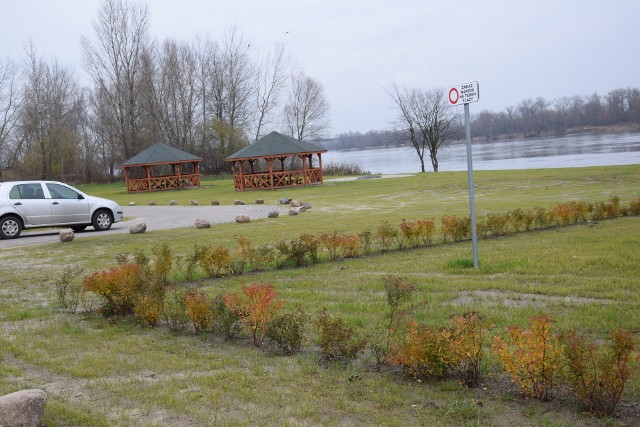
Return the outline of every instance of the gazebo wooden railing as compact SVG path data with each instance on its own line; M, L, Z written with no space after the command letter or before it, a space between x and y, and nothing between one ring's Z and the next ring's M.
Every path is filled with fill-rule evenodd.
M127 183L127 191L131 193L135 192L150 191L162 191L182 188L188 186L200 186L200 179L199 174L185 174L180 176L159 176L140 178L128 178Z
M261 172L255 173L234 175L234 185L236 189L252 190L286 188L297 186L304 186L316 183L322 183L322 169L318 168L304 170L294 171Z

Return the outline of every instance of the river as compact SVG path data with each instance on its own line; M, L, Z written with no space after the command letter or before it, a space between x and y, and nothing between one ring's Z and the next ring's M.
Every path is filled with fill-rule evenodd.
M574 135L494 142L472 143L473 170L535 169L636 164L640 164L640 133L612 133L610 134L594 134ZM357 164L364 170L375 174L379 173L386 174L414 173L420 171L420 162L414 148L403 147L352 151L330 151L322 155L323 164ZM458 171L467 170L466 144L455 144L441 148L438 157L440 171ZM431 163L426 153L425 158L425 167L427 171L432 171Z

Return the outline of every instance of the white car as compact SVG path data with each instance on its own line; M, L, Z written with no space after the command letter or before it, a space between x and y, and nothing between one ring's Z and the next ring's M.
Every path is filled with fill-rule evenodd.
M76 231L81 231L91 224L98 231L108 230L113 223L121 221L123 217L123 210L116 202L106 199L90 196L66 184L52 181L15 181L11 182L0 182L0 238L5 239L17 238L23 229L34 228L67 226Z

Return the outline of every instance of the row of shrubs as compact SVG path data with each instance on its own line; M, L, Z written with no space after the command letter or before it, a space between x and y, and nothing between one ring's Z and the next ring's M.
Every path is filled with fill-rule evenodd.
M301 307L287 311L285 300L279 299L274 286L267 284L252 284L235 293L223 294L211 298L199 290L161 284L148 267L134 262L121 264L111 269L97 272L84 278L77 296L70 285L83 272L68 267L58 283L60 301L68 310L76 310L72 303L90 292L100 297L101 303L98 311L104 315L130 316L150 328L163 324L174 332L189 328L194 334L211 333L225 339L248 336L257 348L269 343L287 354L297 353L308 341L310 316ZM378 365L399 366L417 380L454 376L468 389L479 385L488 342L487 333L495 327L487 323L479 313L473 312L452 316L448 325L438 330L418 322L410 315L416 306L412 301L416 288L400 278L386 277L385 281L386 309L373 331L366 335L324 309L313 319L315 343L324 359L348 361L357 358L367 347ZM532 317L529 328L510 326L504 333L493 336L490 350L525 396L543 400L552 400L554 389L564 382L588 410L598 416L612 415L637 364L636 340L631 332L622 330L611 331L609 342L601 343L585 337L574 330L556 333L553 329L554 321L542 315ZM66 286L66 292L59 291Z
M294 239L256 246L246 236L236 236L236 246L233 250L226 246L203 246L195 245L191 254L174 256L168 247L164 246L153 249L155 272L161 275L165 281L174 267L181 273L183 278L190 281L201 275L208 277L219 277L223 275L239 275L248 270L258 271L273 267L280 268L290 265L298 267L311 263L317 263L324 259L335 260L341 258L351 258L366 254L411 248L432 246L435 242L437 228L433 219L409 220L403 219L396 227L385 220L373 231L369 230L356 234L335 231L318 235L304 234ZM615 218L622 215L640 215L640 198L633 200L628 207L621 206L619 198L613 197L610 201L597 203L573 202L557 205L550 209L535 208L530 210L516 209L503 213L489 213L477 222L478 237L485 238L532 230ZM440 220L441 241L463 241L471 238L471 218L445 215ZM139 252L134 255L140 265L148 263L145 253Z

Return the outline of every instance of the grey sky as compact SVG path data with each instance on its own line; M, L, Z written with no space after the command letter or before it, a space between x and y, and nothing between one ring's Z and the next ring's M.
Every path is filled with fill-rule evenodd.
M584 95L596 92L603 94L620 87L640 86L640 23L640 0L521 0L517 1L347 0L216 0L149 0L152 36L158 41L168 37L191 42L198 33L216 38L230 25L237 24L254 48L267 52L278 42L284 42L300 68L323 85L331 110L331 134L390 128L395 115L385 90L394 82L401 86L427 88L448 86L475 80L480 84L480 101L471 107L472 114L483 109L499 111L524 99L541 96L549 100L562 96ZM16 59L22 55L24 43L30 39L46 59L56 58L60 64L72 66L82 75L80 36L93 36L91 25L100 4L100 0L0 0L0 56Z

